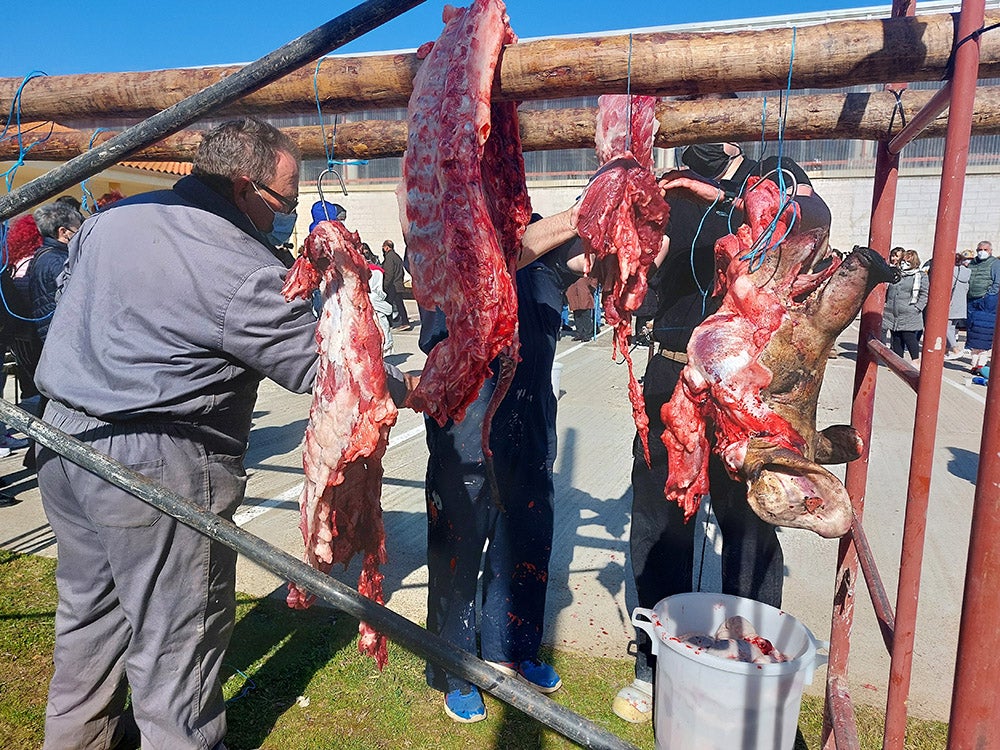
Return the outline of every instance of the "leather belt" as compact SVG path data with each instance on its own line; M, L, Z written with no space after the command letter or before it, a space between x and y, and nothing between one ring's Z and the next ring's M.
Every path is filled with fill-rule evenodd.
M689 361L686 353L673 351L661 348L658 353L661 356L667 359L685 364Z

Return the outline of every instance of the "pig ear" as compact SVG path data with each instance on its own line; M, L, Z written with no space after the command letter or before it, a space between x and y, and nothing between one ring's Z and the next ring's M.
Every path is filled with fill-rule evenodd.
M759 517L773 525L807 529L827 538L840 537L850 529L853 511L848 493L840 480L817 464L788 449L778 449L770 458L748 481L748 503Z
M815 459L818 464L835 464L844 463L858 459L862 454L864 447L864 442L859 433L851 425L832 425L817 434L815 444Z

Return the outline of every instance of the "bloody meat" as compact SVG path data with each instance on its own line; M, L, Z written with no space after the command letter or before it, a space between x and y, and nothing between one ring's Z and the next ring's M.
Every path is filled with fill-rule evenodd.
M442 427L448 419L461 420L490 373L490 363L503 352L506 364L493 398L498 404L513 373L516 343L517 302L513 278L521 237L530 215L516 116L516 104L490 104L495 71L504 44L516 42L501 0L477 0L467 9L446 6L443 17L445 29L430 49L415 78L408 110L409 129L402 179L397 192L415 299L423 309L443 311L449 336L430 351L418 386L411 392L407 405L434 418ZM488 434L488 418L484 426L484 436Z
M634 418L648 463L648 422L641 390L635 375L629 349L632 313L639 308L647 292L649 270L661 246L669 212L651 169L653 139L657 123L655 116L656 98L647 96L606 95L599 98L596 140L598 157L602 165L587 188L579 209L578 232L583 239L591 275L598 279L602 287L602 305L606 321L615 328L613 356L620 352L628 364L629 394Z
M664 404L661 412L665 428L662 438L668 453L669 472L665 490L668 500L679 502L688 519L697 511L702 497L708 494L709 425L715 428L715 450L735 477L742 467L750 438L763 435L789 449L801 453L805 450L805 442L795 429L763 400L762 392L771 383L772 373L757 360L787 314L777 295L760 291L747 272L749 263L741 257L764 236L779 207L780 198L777 187L770 181L757 182L753 177L745 198L747 220L734 235L728 235L716 242L716 295L725 294L720 309L695 329L688 346L688 360L671 400ZM771 235L775 244L787 233L790 214L779 219Z
M300 502L300 526L305 544L305 562L325 573L337 562L346 566L356 553L364 556L357 590L379 604L384 602L379 565L386 562L385 538L380 500L383 471L382 460L398 412L388 392L382 356L383 335L369 300L369 267L362 254L359 234L347 230L340 222L320 222L306 240L303 252L289 273L283 291L286 299L309 298L316 288L322 290L323 304L316 331L319 359L303 453L305 479ZM374 657L380 669L387 659L385 638L362 621L360 630L359 651ZM307 608L316 597L290 583L287 601L292 608Z

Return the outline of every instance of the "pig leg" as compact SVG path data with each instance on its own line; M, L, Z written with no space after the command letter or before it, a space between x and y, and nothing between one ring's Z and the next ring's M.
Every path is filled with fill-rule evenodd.
M862 454L864 447L864 442L856 429L849 425L833 425L817 433L815 444L815 462L822 464L833 464L846 463L858 459Z

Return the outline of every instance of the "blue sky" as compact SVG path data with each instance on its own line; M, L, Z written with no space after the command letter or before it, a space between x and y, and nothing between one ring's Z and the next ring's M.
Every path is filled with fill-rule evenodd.
M24 77L36 69L51 75L198 66L252 61L353 7L355 2L256 2L252 0L167 0L147 7L144 2L87 2L56 0L42 2L3 2L4 39L0 44L0 77ZM721 0L712 3L655 1L622 3L590 0L507 0L513 30L522 38L605 31L674 24L883 5L875 0L760 0L756 3ZM413 48L439 35L444 0L430 0L342 48L337 52L364 52ZM453 0L453 5L467 5L469 0Z

